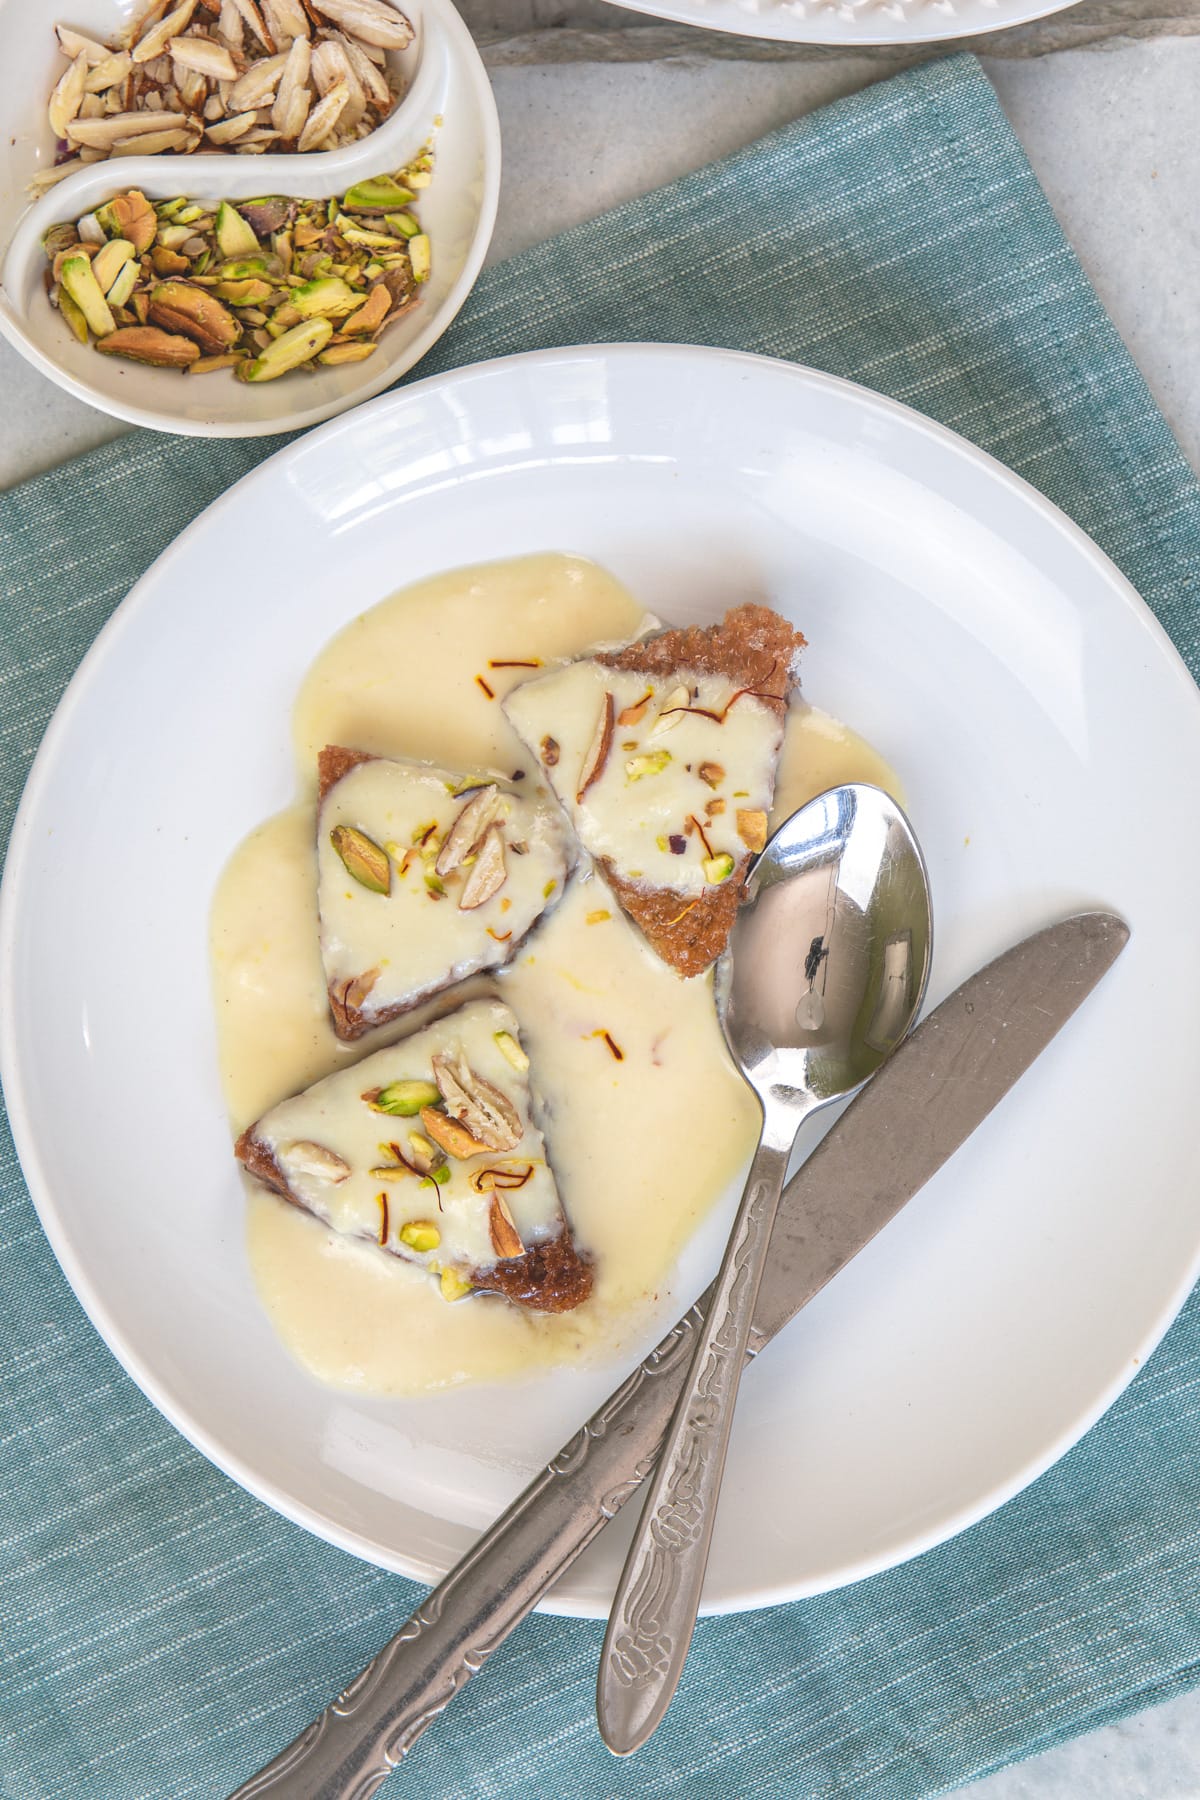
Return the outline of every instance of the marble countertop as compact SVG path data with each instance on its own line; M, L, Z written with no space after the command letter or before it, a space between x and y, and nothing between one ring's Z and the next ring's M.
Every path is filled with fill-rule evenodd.
M1055 211L1194 467L1200 468L1200 340L1195 297L1200 288L1200 135L1195 122L1200 79L1200 0L1089 0L1065 14L975 45ZM469 0L462 6L485 51L498 99L505 144L504 177L492 261L726 153L810 108L869 84L913 59L914 53L879 51L840 55L687 32L585 0ZM1200 1795L1200 1690L997 1773L960 1791L961 1800L1194 1800ZM0 445L0 486L7 486L116 435L124 427L63 394L0 342L0 389L5 399Z

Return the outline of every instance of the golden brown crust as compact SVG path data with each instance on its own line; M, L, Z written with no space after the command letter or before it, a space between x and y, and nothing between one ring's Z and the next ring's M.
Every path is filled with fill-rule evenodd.
M750 602L733 610L714 626L671 629L617 651L599 654L595 660L605 666L670 679L685 672L721 676L767 703L782 719L795 684L794 661L806 638L770 609ZM667 888L653 889L623 878L608 859L601 860L602 870L620 905L637 924L658 955L686 977L702 974L723 950L733 925L752 858L747 854L726 881L695 898Z
M495 1292L516 1304L547 1313L572 1310L589 1296L593 1282L592 1266L577 1250L568 1224L564 1220L558 1237L530 1247L522 1256L499 1262L486 1269L471 1271L469 1278L473 1286L484 1292ZM309 1211L292 1192L270 1149L254 1136L255 1126L248 1127L236 1141L234 1154L249 1172L298 1210Z
M340 746L325 746L318 755L318 804L323 801L330 789L355 767L365 762L378 759L377 754Z
M723 950L735 920L751 858L746 855L729 878L694 897L666 888L652 889L622 878L606 857L599 865L617 900L642 931L657 954L687 978L703 973Z
M673 628L628 645L619 651L599 653L594 660L604 666L668 678L685 671L724 677L743 689L750 690L782 713L795 684L793 663L807 639L768 607L749 603L732 610L714 626Z

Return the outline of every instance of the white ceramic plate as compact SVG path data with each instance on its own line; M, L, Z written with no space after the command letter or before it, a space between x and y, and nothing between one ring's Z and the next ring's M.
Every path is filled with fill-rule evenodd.
M1182 897L1200 891L1200 840L1177 819L1175 773L1200 762L1200 698L1166 638L1114 567L1046 501L969 445L891 402L797 367L708 350L632 347L549 351L443 375L357 411L270 459L199 518L138 584L84 661L45 738L17 822L0 915L0 1064L22 1164L51 1243L98 1330L153 1401L215 1462L279 1510L360 1555L425 1579L443 1572L614 1383L617 1371L554 1375L514 1390L459 1392L433 1402L375 1402L321 1389L287 1359L258 1308L243 1253L243 1205L218 1088L207 966L206 921L217 872L245 831L291 798L290 708L302 674L331 633L403 581L470 561L558 547L601 560L667 620L702 620L759 595L804 626L808 696L858 727L900 770L932 874L939 939L931 1000L1027 931L1082 905L1115 907L1134 928L1129 950L1030 1075L898 1220L790 1327L745 1383L706 1592L709 1610L759 1605L838 1585L912 1555L989 1511L1057 1458L1115 1397L1180 1306L1200 1262L1192 1120L1200 1079L1200 942ZM581 1615L605 1610L619 1552L612 1532L566 1577L550 1604ZM692 1244L676 1292L688 1300L715 1267L729 1209ZM147 1162L144 1126L166 1116L176 1140ZM221 582L235 542L237 581Z
M0 140L8 146L0 205L0 332L42 373L78 398L132 424L188 435L234 437L273 434L316 424L379 392L415 364L449 327L479 274L494 226L500 175L499 123L491 87L474 42L450 0L403 0L417 38L394 62L404 95L390 116L368 137L336 151L280 155L208 154L110 159L69 175L30 206L26 187L32 174L53 164L54 146L46 116L46 99L66 65L53 35L54 11L20 0L0 0ZM76 341L44 293L42 237L51 224L79 217L121 189L137 186L152 200L185 194L206 203L277 193L315 199L340 194L356 180L401 168L431 140L435 150L434 182L420 197L420 216L433 244L433 270L419 306L384 334L368 360L247 387L225 372L197 378L104 356ZM74 0L69 23L86 34L107 40L143 10L143 0Z
M1069 8L1076 0L656 0L613 0L629 10L707 29L771 40L853 46L931 42L1002 30Z

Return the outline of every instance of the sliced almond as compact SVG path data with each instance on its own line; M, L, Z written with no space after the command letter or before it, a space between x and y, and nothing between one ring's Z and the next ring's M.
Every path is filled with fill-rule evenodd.
M413 27L403 13L379 0L318 0L319 10L364 44L386 49L403 50L413 40Z
M711 788L716 788L725 778L726 772L723 766L713 761L705 761L699 765L697 772L701 780Z
M144 64L158 57L167 47L171 40L185 29L195 8L196 0L182 0L184 2L152 28L145 30L133 47L132 58L135 63Z
M121 52L110 55L101 63L89 66L89 71L85 84L85 91L90 94L101 94L125 80L132 67L132 58L127 52Z
M169 151L188 152L193 149L198 139L197 135L183 129L177 128L150 133L146 132L120 138L112 145L110 154L115 157L134 155L145 156Z
M524 1254L524 1245L515 1225L512 1215L503 1197L493 1191L489 1211L489 1230L493 1249L499 1259L508 1259Z
M71 141L100 149L110 149L115 142L141 134L185 127L189 122L186 114L161 111L143 111L139 112L124 112L93 120L73 119L68 124L67 135Z
M217 123L208 125L205 134L211 142L218 144L234 142L254 128L257 118L253 111L234 115Z
M690 691L687 686L679 685L667 696L654 723L648 733L648 738L655 739L676 727L681 721L690 700Z
M175 37L170 44L169 51L174 64L212 79L235 81L239 71L228 49L212 40L189 34Z
M444 877L459 868L480 844L485 833L499 815L503 803L499 789L493 784L488 784L477 791L467 802L457 816L439 852L435 866L438 873Z
M109 47L77 32L66 26L57 24L55 30L59 45L63 53L72 59L81 54L85 55L88 65L92 67L98 66L112 57L113 53Z
M767 840L767 814L763 810L737 809L736 814L737 831L743 842L755 853L763 849Z
M516 1148L525 1132L519 1113L507 1096L469 1068L461 1054L438 1053L433 1059L433 1075L448 1112L468 1129L472 1135L491 1150L508 1151Z
M369 101L385 112L391 109L393 98L386 77L376 66L360 45L351 38L336 33L333 40L341 43L352 69Z
M310 24L303 7L298 0L261 0L261 9L264 21L274 40L278 49L282 50L298 39L308 40L310 33Z
M297 144L297 150L302 153L320 147L331 135L350 99L349 87L345 82L340 82L327 93L310 113Z
M251 64L232 86L226 97L227 110L231 113L245 112L272 101L288 59L285 53L261 58Z
M254 35L270 54L274 54L277 48L255 0L228 0Z
M307 120L310 104L310 98L307 85L310 72L311 50L307 37L297 36L292 43L281 76L271 114L271 122L283 138L299 137Z
M349 97L340 118L340 124L345 127L356 125L366 112L367 96L354 69L340 42L335 39L321 40L312 54L312 77L319 93L324 96L341 81L346 85Z
M420 1115L426 1134L447 1153L460 1161L487 1152L490 1146L474 1137L465 1125L445 1113L432 1108L424 1108Z
M495 822L486 831L478 847L475 861L459 898L459 910L474 910L491 898L502 888L508 878L502 827Z
M342 987L341 998L346 1009L350 1011L358 1011L366 1000L377 981L381 972L379 968L373 968L360 975L345 982Z
M51 129L56 139L66 138L68 125L75 119L83 102L89 67L86 55L82 50L74 59L53 90L50 98L48 112Z
M600 776L608 759L613 740L615 716L615 702L611 692L606 691L592 739L582 763L576 791L576 804L580 803L588 790Z
M291 1144L277 1154L277 1160L287 1174L296 1173L309 1175L328 1183L339 1184L347 1179L351 1173L350 1166L338 1155L316 1142L301 1140Z

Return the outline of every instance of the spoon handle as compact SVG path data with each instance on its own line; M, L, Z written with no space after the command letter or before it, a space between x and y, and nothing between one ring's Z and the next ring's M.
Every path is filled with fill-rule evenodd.
M785 1143L765 1134L752 1163L737 1218L637 1530L619 1582L602 1653L597 1686L597 1712L602 1737L613 1752L624 1756L643 1745L668 1710L688 1652L698 1611L736 1399L760 1285L797 1121L789 1116Z

